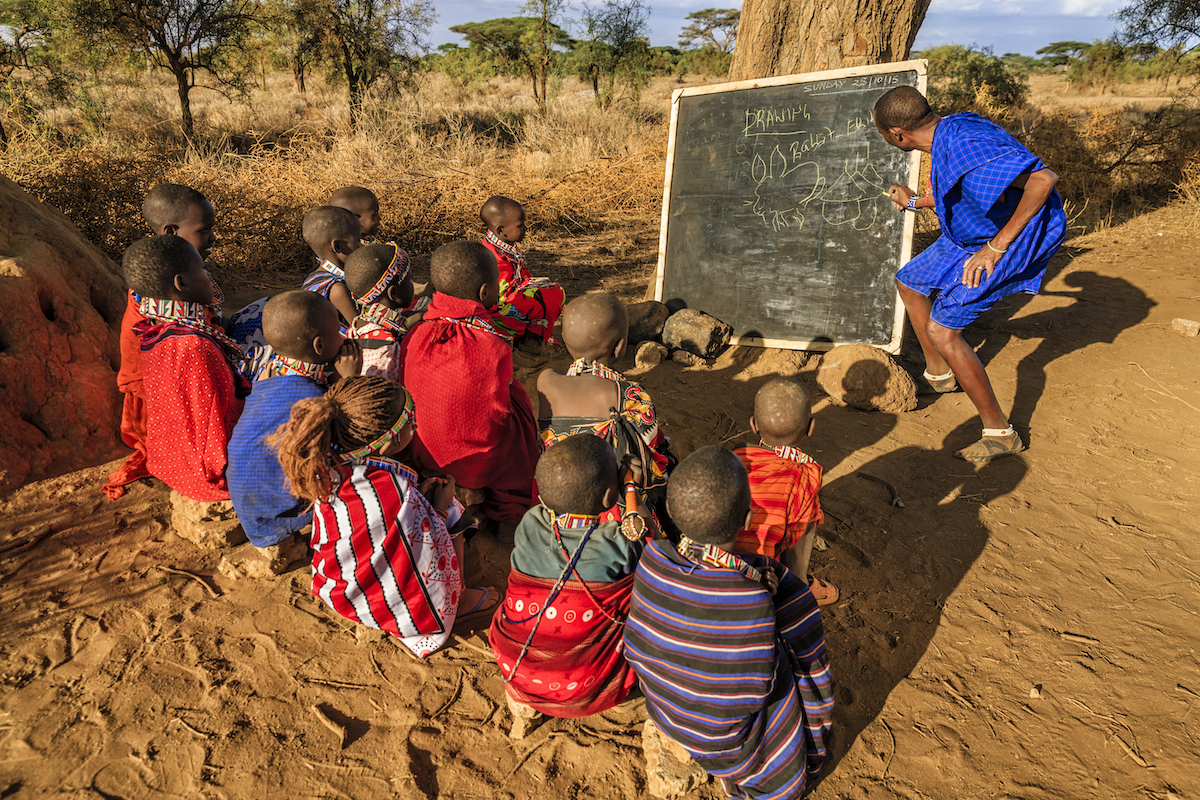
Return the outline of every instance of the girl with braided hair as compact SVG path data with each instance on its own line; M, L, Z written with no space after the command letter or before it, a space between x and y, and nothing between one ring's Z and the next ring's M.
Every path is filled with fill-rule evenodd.
M409 445L415 428L413 399L403 387L382 377L352 377L341 380L320 397L301 400L293 406L290 420L271 437L292 494L313 501L313 593L345 618L393 634L418 657L424 658L444 645L453 630L490 617L498 596L493 587L465 589L461 578L462 540L447 530L461 518L462 506L454 498L455 483L453 477L419 480L417 474L394 458Z

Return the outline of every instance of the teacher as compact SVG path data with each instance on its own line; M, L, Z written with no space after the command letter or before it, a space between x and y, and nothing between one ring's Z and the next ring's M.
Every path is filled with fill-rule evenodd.
M942 233L935 243L908 262L896 275L897 288L926 359L925 378L937 393L951 392L961 386L978 411L983 427L981 439L954 454L970 462L986 462L1023 451L1024 445L1002 411L980 359L962 337L962 330L1001 299L1016 293L1037 294L1048 263L1064 239L1066 222L1060 198L1054 188L1059 177L1001 127L973 113L958 113L943 118L934 113L924 96L913 87L899 87L884 94L874 106L875 125L886 142L906 152L917 150L930 154L932 195L918 198L909 187L893 184L888 194L900 211L935 206Z

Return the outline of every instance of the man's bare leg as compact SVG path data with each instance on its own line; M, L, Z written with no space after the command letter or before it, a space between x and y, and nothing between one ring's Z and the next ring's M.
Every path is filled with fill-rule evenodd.
M897 288L926 360L926 372L935 375L941 375L952 369L947 363L930 338L927 330L931 320L932 299L908 287L897 281Z

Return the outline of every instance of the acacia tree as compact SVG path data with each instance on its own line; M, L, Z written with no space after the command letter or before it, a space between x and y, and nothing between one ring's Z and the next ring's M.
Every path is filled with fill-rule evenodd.
M679 40L680 47L685 49L695 47L710 47L723 53L732 53L736 42L737 31L741 13L739 9L717 9L710 8L690 13L685 18L691 22L682 29Z
M542 38L547 29L547 22L540 17L497 18L477 23L467 23L451 26L450 30L466 37L470 45L494 56L505 69L519 68L527 72L531 81L534 97L540 108L545 108L546 79L552 63L552 51L542 48ZM569 34L552 21L548 21L549 46L568 47L571 43Z
M31 54L50 39L53 28L49 9L45 0L1 0L0 5L0 28L5 31L0 37L0 86L11 90L14 72L19 69L47 74L52 70L52 66L31 60ZM7 149L8 135L2 121L0 121L0 149ZM12 96L17 93L9 90L8 95Z
M1114 15L1122 27L1120 39L1123 43L1140 42L1152 43L1166 49L1177 47L1185 54L1200 48L1200 0L1136 0Z
M240 92L244 89L245 67L238 68L232 57L246 46L251 30L258 25L257 4L254 0L66 0L64 7L69 23L76 35L96 48L107 45L130 46L142 51L150 65L170 72L175 79L181 114L181 126L184 136L191 142L196 132L189 97L198 73L207 73L218 85Z
M741 80L903 60L907 58L931 0L827 0L818 3L807 0L744 0L730 72L730 80Z
M351 127L357 127L366 93L381 80L400 88L409 83L420 53L427 47L425 38L437 17L430 0L296 0L295 11L297 22L304 33L305 41L319 59L327 64L331 71L345 79L348 89Z
M588 42L585 46L592 61L594 94L597 104L605 109L614 101L616 78L621 71L626 73L633 88L638 90L637 59L648 56L648 20L650 9L640 0L603 0L595 5L584 5L583 21ZM605 79L601 89L599 78Z
M533 67L535 100L542 111L546 109L547 101L546 86L555 58L554 47L563 43L557 38L556 32L561 33L561 28L555 23L555 19L560 18L567 0L528 0L522 7L522 11L535 18L536 24L521 38L524 48Z

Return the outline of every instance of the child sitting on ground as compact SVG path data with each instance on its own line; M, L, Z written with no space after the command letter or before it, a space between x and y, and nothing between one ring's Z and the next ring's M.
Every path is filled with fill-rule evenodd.
M519 343L528 343L538 347L544 342L554 343L553 328L560 315L565 299L565 291L547 278L532 277L527 269L524 253L516 246L526 237L525 209L514 200L495 195L487 200L480 212L480 217L487 229L482 243L496 256L500 277L500 299L498 307L492 314L493 323L510 335Z
M213 298L212 283L198 251L190 243L172 234L136 241L124 254L123 266L129 286L140 298L139 311L147 318L133 327L138 340L146 401L146 444L148 471L191 500L206 502L229 500L226 478L227 444L250 387L240 373L241 350L223 331L211 323L209 308Z
M348 210L358 218L360 225L360 235L362 244L372 244L391 243L377 241L381 220L379 201L375 194L364 187L348 186L335 190L327 205Z
M495 259L489 250L476 242L458 241L441 246L431 257L431 279L436 291L423 322L405 336L401 345L402 381L423 411L420 428L414 442L414 454L421 467L452 474L460 486L483 492L482 512L494 521L517 519L533 505L532 485L539 452L536 424L528 394L514 374L510 340L492 325L487 310L495 305L499 281Z
M320 206L309 211L304 217L302 228L304 239L320 262L320 266L306 277L300 288L326 296L335 306L346 325L353 321L356 311L352 297L344 282L345 278L343 267L346 258L360 246L360 225L357 217L345 209L332 206Z
M538 377L539 425L543 447L547 448L566 437L581 433L590 433L609 442L618 457L633 456L646 466L640 489L649 493L650 505L664 523L665 480L676 461L669 448L669 441L658 425L653 401L640 384L630 381L610 367L624 355L627 345L629 322L627 309L615 296L604 293L590 293L572 300L563 311L562 332L564 343L575 360L564 376L552 369L543 370Z
M823 764L832 719L833 696L820 612L807 586L780 563L759 555L736 556L730 550L750 512L750 485L740 459L723 448L711 446L697 450L676 468L667 487L671 516L685 535L677 546L660 539L646 546L637 569L625 634L626 656L638 677L650 723L683 748L705 769L720 778L729 797L800 798Z
M274 352L249 398L229 443L228 485L235 511L251 544L260 548L291 544L288 540L312 522L311 503L288 493L280 463L265 440L290 419L292 406L298 401L322 396L328 387L327 369L332 365L340 377L358 375L362 357L356 343L342 340L336 308L326 299L312 292L293 290L271 297L263 311L263 331Z
M463 630L490 617L498 601L494 587L464 589L461 575L463 560L461 536L452 537L446 526L456 524L463 507L454 500L454 479L429 478L419 482L416 473L395 459L411 441L415 427L413 399L400 385L379 377L343 378L322 396L299 401L293 406L290 420L268 442L275 447L291 493L314 502L312 545L314 549L312 592L338 613L355 622L390 633L421 659L445 645L454 629Z
M408 329L400 311L412 303L413 291L410 262L407 253L394 245L371 244L360 247L347 258L345 266L346 285L356 303L358 314L348 334L361 345L363 354L363 375L377 375L399 382L400 368L400 343Z
M814 429L810 400L804 388L794 381L778 378L768 382L757 393L750 426L760 437L760 444L733 450L747 470L751 489L751 521L738 535L734 553L757 553L782 561L794 574L807 582L819 605L830 605L839 599L838 589L829 583L807 574L816 528L824 522L818 496L822 483L822 467L799 449L799 445Z
M121 498L128 483L151 476L146 466L145 433L145 399L140 360L140 344L133 332L133 326L145 319L139 310L140 298L131 289L120 329L121 366L117 378L118 388L124 397L120 429L122 441L135 450L109 478L102 491L112 499ZM217 240L214 232L215 214L212 205L201 193L187 186L163 183L156 186L147 194L142 206L143 217L154 235L173 234L191 243L204 259L208 257ZM211 323L221 318L220 303L224 300L221 291L214 279L213 284L214 296L207 313Z
M644 544L643 537L627 538L616 521L603 522L599 515L616 504L622 483L613 449L596 436L580 435L564 439L540 458L536 472L540 503L526 513L517 528L506 597L493 618L490 639L515 718L514 736L534 711L568 719L598 713L621 703L636 682L622 655L622 634L636 565Z

